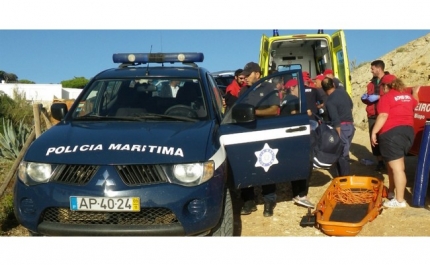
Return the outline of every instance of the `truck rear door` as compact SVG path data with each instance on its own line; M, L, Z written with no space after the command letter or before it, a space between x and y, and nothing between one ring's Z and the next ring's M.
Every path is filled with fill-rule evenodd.
M345 35L342 29L332 34L332 43L333 47L332 54L333 58L334 70L338 72L335 73L340 80L344 84L345 88L349 95L351 95L352 91L351 78L350 73L348 56L347 52Z

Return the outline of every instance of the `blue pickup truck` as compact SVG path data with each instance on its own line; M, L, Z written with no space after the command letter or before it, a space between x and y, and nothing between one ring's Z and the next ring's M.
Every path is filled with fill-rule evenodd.
M51 113L60 122L37 138L27 151L20 165L14 190L15 214L19 222L34 235L71 236L179 236L198 235L233 236L233 211L230 190L240 188L307 178L311 169L310 158L310 128L303 88L300 92L300 113L292 116L279 116L262 119L255 118L255 107L244 103L249 93L244 93L233 108L223 114L222 95L211 73L198 65L205 58L202 53L121 53L113 55L113 60L119 67L102 71L93 77L70 108L62 103L52 104ZM287 74L302 80L301 71L293 70L273 75ZM258 82L254 87L260 83L271 81L269 77Z

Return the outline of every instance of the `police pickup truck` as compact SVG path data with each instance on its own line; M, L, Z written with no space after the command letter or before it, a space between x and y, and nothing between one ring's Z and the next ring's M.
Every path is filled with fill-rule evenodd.
M206 69L196 66L204 57L202 53L122 53L113 55L113 61L120 64L118 68L105 70L96 75L85 87L70 109L63 103L52 104L51 113L60 122L37 138L27 151L20 165L14 190L14 207L17 220L34 235L110 236L177 236L198 235L233 236L233 215L230 188L239 189L245 187L307 178L311 169L310 158L310 127L303 90L300 91L300 113L292 116L278 116L261 119L255 118L255 106L243 103L249 93L245 93L228 113L222 113L222 96L212 75ZM277 74L287 74L302 80L301 71L295 70ZM246 92L251 90L268 79L261 80Z

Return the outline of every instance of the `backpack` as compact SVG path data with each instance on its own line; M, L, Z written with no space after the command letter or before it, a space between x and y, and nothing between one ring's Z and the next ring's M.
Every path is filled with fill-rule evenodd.
M343 152L344 144L340 138L335 128L325 123L321 123L315 130L311 130L311 149L313 153L313 167L316 168L329 169L333 164L337 162Z

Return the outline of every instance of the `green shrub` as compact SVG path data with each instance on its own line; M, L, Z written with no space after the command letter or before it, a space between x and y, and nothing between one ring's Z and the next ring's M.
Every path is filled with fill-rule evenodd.
M90 81L84 77L74 77L74 78L69 80L65 80L61 82L62 86L68 88L84 88L84 86Z
M25 95L18 93L15 88L14 92L14 99L10 98L7 94L0 92L0 117L2 117L11 120L14 125L18 125L23 120L26 125L30 126L34 123L33 109L32 105L26 100ZM0 132L3 131L1 127L3 124L0 124Z
M405 52L406 50L406 48L402 47L400 48L399 48L395 51L400 53L401 52Z
M20 152L31 132L31 128L25 124L23 120L22 120L17 127L14 126L11 120L7 120L6 123L4 117L2 122L3 128L3 134L0 134L0 150L1 154L5 159L14 160L17 158Z
M0 225L4 223L9 216L13 214L13 198L12 194L7 194L3 196L0 201Z

